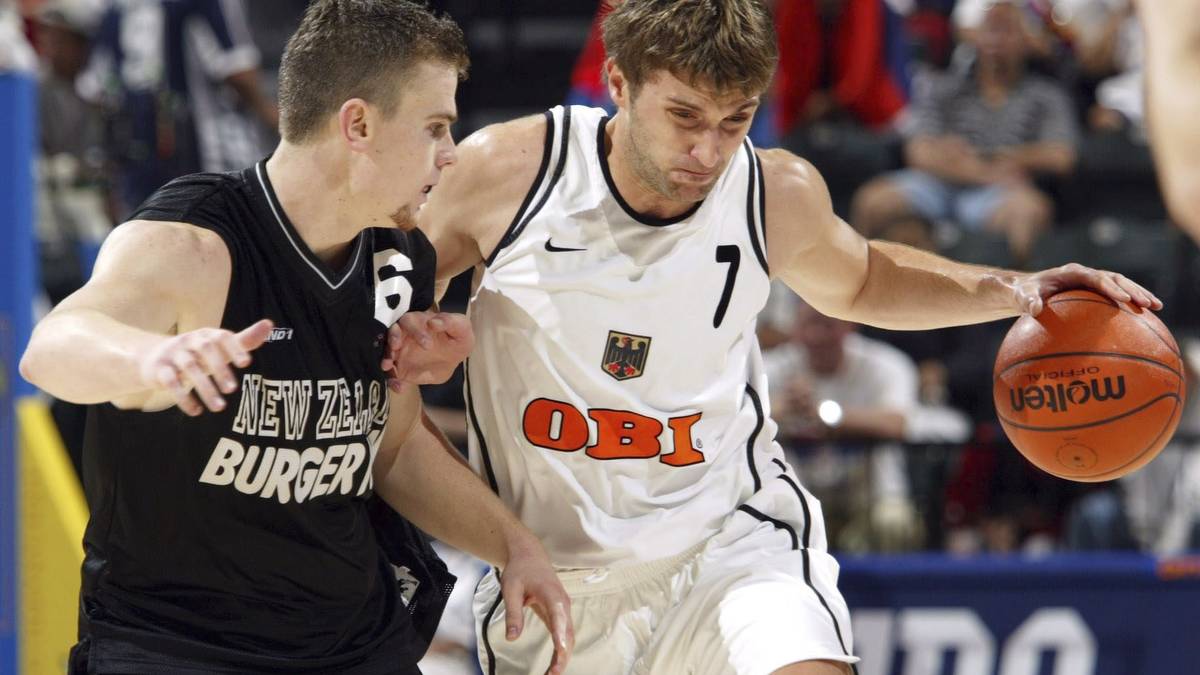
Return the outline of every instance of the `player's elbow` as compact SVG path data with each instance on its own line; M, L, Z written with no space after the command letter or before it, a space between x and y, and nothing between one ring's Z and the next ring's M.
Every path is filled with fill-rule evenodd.
M18 364L18 370L22 378L37 387L45 389L51 362L43 343L35 332L29 343Z
M102 402L107 399L97 397L89 392L81 391L77 383L79 379L65 380L62 375L63 369L61 353L56 345L42 332L35 330L18 364L18 372L25 381L60 400L83 405Z
M36 363L31 349L27 349L20 359L18 367L19 372L22 378L31 383L37 385L37 372Z

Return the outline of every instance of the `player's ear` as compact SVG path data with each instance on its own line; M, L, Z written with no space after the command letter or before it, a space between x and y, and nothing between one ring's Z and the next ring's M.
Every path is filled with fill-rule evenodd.
M343 140L349 144L351 148L359 151L364 150L370 134L374 131L368 123L371 117L368 104L363 99L353 98L344 102L338 112L338 131Z
M628 106L630 95L630 85L623 72L616 63L614 58L606 58L605 65L605 71L607 84L611 98L618 108L623 108Z

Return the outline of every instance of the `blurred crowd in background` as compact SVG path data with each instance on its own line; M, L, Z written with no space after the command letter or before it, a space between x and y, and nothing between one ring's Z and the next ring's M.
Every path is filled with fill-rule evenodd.
M1033 270L1073 261L1120 271L1153 290L1167 305L1160 315L1180 340L1192 381L1200 368L1200 252L1167 221L1147 145L1142 102L1142 34L1131 0L774 0L781 53L780 69L750 134L757 145L785 147L811 160L827 180L837 212L866 235L899 241L972 263ZM1073 484L1043 474L1024 461L1000 431L991 398L991 365L1009 322L920 333L886 332L826 318L781 288L760 321L780 438L808 487L823 502L832 549L844 553L934 550L959 554L1138 549L1164 554L1200 548L1200 409L1189 403L1175 441L1147 468L1115 483ZM38 228L45 304L56 303L84 282L104 235L158 186L183 173L236 170L269 153L276 139L275 76L284 45L307 4L302 0L18 0L23 27L41 60ZM604 9L597 0L433 0L462 24L473 53L471 78L460 88L458 139L487 124L568 102L611 107L601 73L604 53L597 26ZM426 391L429 408L451 437L463 442L461 379ZM77 459L82 416L73 406L56 405L56 418ZM454 283L444 308L463 310L470 283ZM470 644L469 630L447 643Z

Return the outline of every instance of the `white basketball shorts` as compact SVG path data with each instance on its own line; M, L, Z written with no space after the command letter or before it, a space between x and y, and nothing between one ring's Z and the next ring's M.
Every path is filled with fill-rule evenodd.
M790 472L782 472L742 505L713 537L674 557L624 566L559 572L571 600L576 644L567 672L573 675L767 675L788 664L809 660L829 660L855 664L848 608L836 587L839 565L828 552L819 502L799 486ZM524 633L512 643L505 639L504 606L495 569L480 581L474 601L480 662L485 675L525 675L545 672L553 652L547 629L531 610L526 610Z

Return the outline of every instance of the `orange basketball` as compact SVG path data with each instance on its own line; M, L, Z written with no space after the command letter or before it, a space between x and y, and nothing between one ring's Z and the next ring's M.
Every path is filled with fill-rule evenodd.
M1152 312L1087 291L1076 290L1056 294L1047 300L1043 311L1037 318L1026 315L1015 321L1000 348L994 370L993 393L998 416L1007 435L1024 456L1044 471L1069 480L1092 482L1110 480L1132 472L1152 460L1171 438L1179 421L1185 397L1185 377L1179 348L1170 332Z

